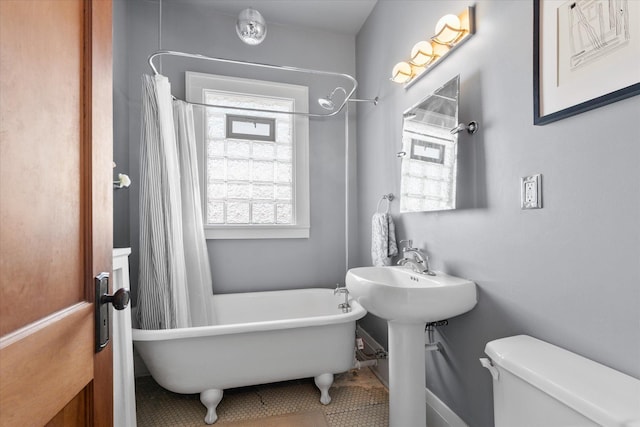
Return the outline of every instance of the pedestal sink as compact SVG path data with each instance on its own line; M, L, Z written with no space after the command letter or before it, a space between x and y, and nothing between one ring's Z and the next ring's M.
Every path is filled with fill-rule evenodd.
M346 285L351 295L355 299L369 312L388 321L389 357L389 381L390 385L389 408L390 427L426 427L425 380L425 361L424 334L426 323L450 318L464 313L476 306L477 298L475 283L466 279L459 278L439 272L434 276L423 275L405 267L361 267L348 270L346 277Z

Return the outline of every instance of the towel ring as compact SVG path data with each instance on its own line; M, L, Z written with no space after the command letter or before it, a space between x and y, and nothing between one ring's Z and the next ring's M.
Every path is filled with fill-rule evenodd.
M380 209L380 205L385 199L387 202L386 209L385 213L389 213L390 207L390 203L394 200L395 196L391 193L383 195L383 196L379 201L376 210L379 214Z

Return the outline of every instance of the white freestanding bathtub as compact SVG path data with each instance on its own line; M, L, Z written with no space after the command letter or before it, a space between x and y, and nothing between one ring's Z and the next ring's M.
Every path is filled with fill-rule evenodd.
M136 348L156 382L168 390L178 393L200 393L200 400L207 407L206 424L213 424L217 419L216 408L222 398L224 389L309 377L313 377L321 393L321 402L327 405L330 401L328 390L333 381L333 374L348 371L354 364L355 322L367 313L356 301L350 300L352 311L345 313L337 306L344 301L344 294L334 295L333 289L315 289L212 295L212 308L217 323L213 326L160 330L145 330L133 329L133 340Z

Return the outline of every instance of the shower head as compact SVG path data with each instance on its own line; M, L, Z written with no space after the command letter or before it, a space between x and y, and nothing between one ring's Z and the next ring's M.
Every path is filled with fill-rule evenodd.
M345 97L347 93L345 89L341 87L336 87L328 96L323 98L319 98L318 101L319 105L324 109L329 110L334 110L335 106L333 99L334 96L337 91L341 91L344 93Z
M331 111L335 108L335 104L334 103L330 97L327 97L323 98L319 98L318 101L319 105L324 109Z
M326 97L318 99L318 103L322 108L330 111L335 109L335 104L333 100L334 95L338 91L342 91L346 97L347 93L345 89L341 87L337 87ZM374 99L365 99L347 98L347 101L356 102L370 102L377 106L379 98L375 97Z

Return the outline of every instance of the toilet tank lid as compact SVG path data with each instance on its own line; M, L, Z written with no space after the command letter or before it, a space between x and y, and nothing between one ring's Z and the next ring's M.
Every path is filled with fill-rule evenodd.
M485 346L485 352L495 364L534 386L600 425L607 426L640 426L640 380L553 345L526 335L520 335L491 341Z

